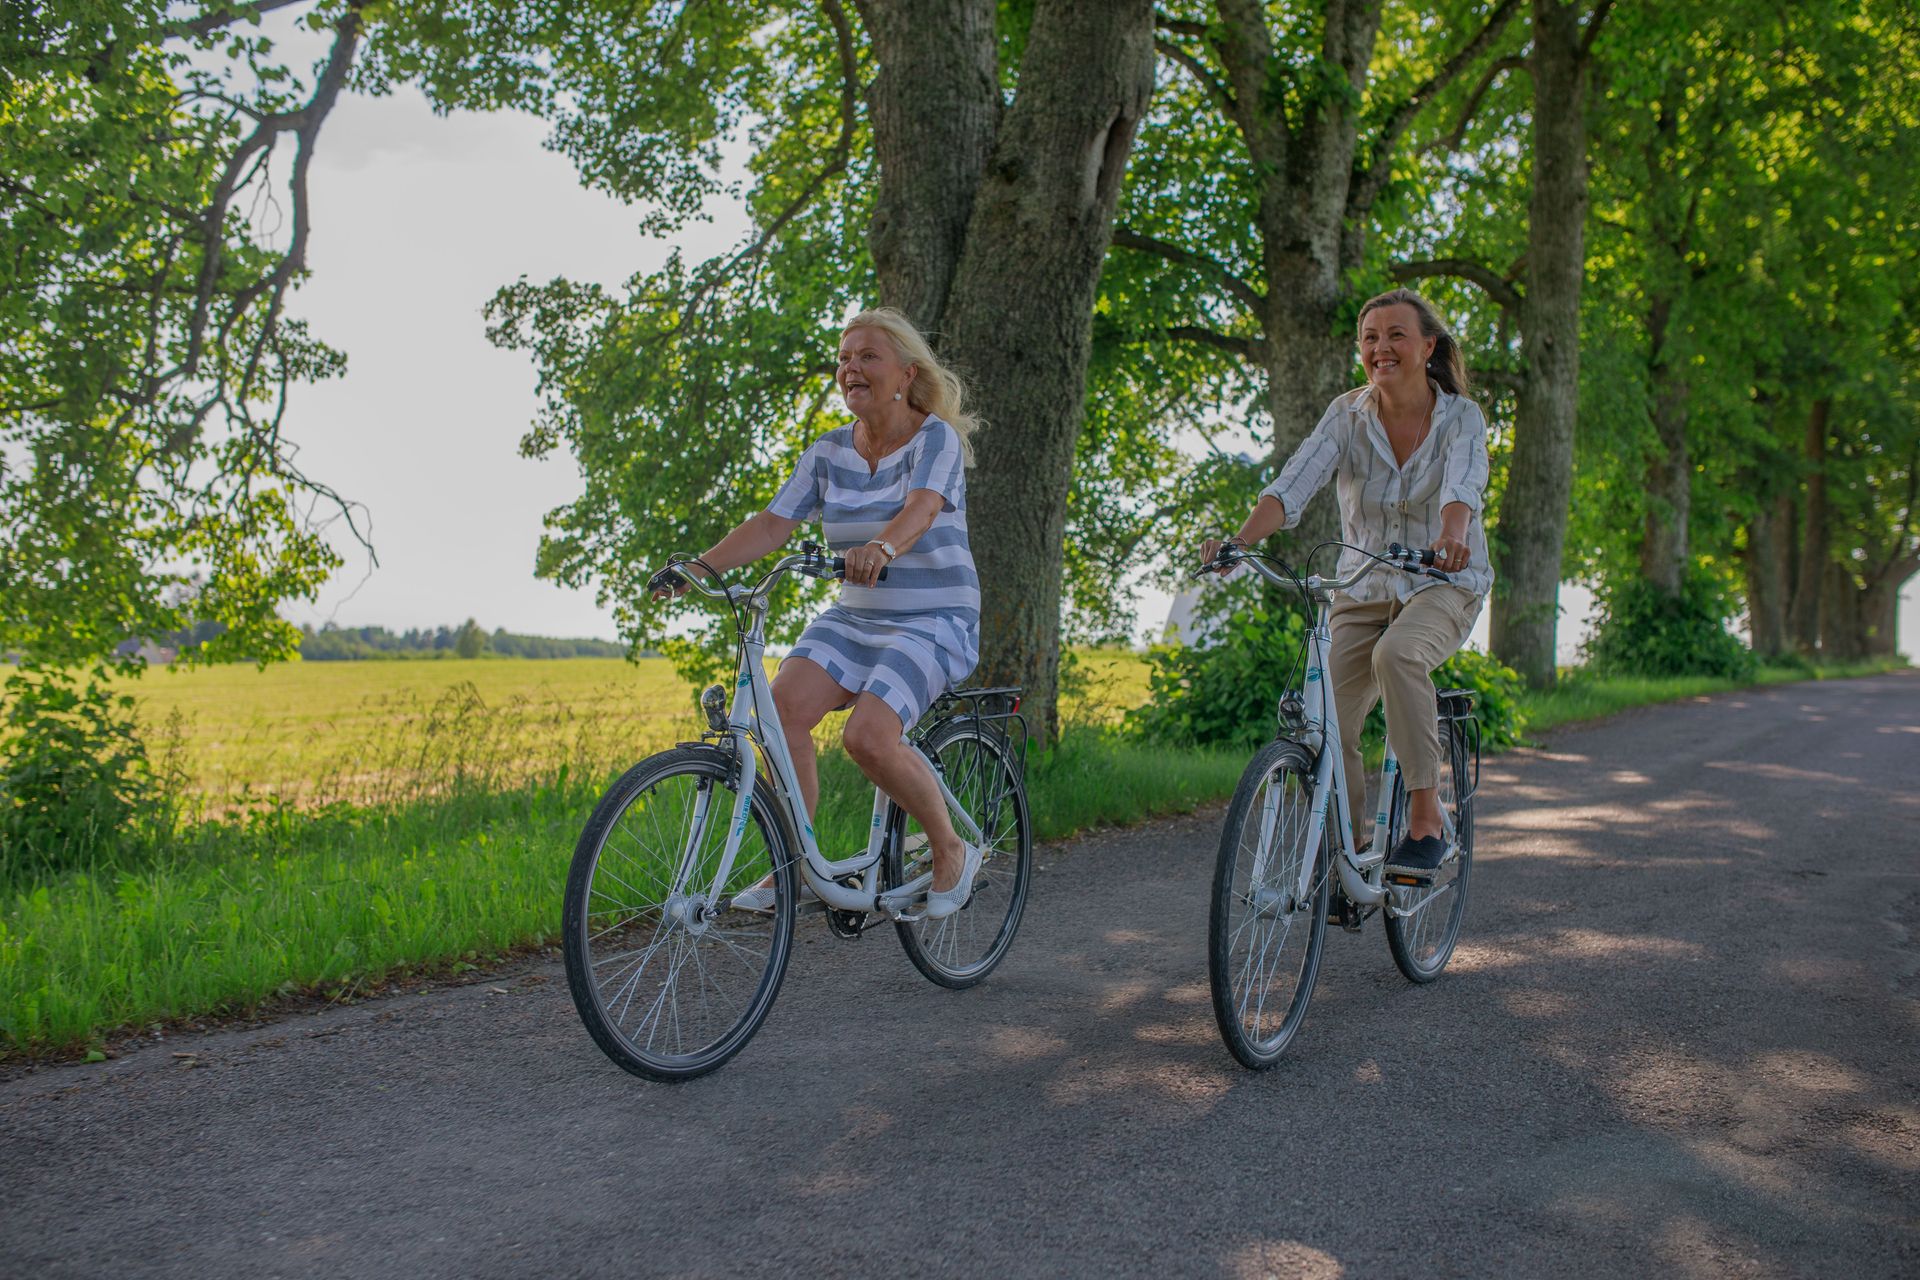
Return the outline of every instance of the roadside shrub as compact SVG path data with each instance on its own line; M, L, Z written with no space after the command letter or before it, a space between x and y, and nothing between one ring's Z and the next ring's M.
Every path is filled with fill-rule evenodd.
M1174 746L1214 745L1249 748L1272 737L1277 729L1277 701L1290 685L1299 686L1300 674L1296 667L1306 622L1298 609L1256 598L1242 600L1212 626L1205 646L1161 645L1148 650L1150 700L1125 718L1128 729L1146 740ZM1522 682L1516 672L1488 655L1463 649L1434 672L1437 686L1474 689L1484 747L1497 749L1512 745L1523 731ZM1377 704L1368 722L1368 738L1377 741L1384 735L1384 717Z
M1732 610L1721 588L1703 575L1690 576L1678 595L1669 595L1639 579L1607 587L1602 593L1600 619L1584 649L1588 665L1596 674L1631 675L1655 677L1701 675L1740 680L1752 679L1759 667L1754 653L1725 627Z
M1485 750L1499 750L1515 745L1524 730L1526 721L1523 703L1524 683L1518 673L1491 655L1463 648L1439 668L1433 677L1440 688L1467 688L1476 691L1475 712Z
M1213 745L1249 747L1273 737L1277 727L1276 704L1294 672L1306 623L1297 606L1243 590L1228 599L1211 620L1206 645L1168 644L1149 648L1149 697L1144 705L1126 715L1126 728L1145 740L1176 746Z
M0 881L11 881L31 872L62 870L114 854L138 819L160 820L167 801L137 730L131 696L111 694L102 666L85 673L25 664L8 677L0 743Z

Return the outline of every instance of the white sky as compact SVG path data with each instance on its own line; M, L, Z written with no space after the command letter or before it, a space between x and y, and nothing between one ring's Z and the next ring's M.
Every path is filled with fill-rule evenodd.
M610 614L596 605L591 590L569 590L533 577L533 560L545 513L579 493L578 471L564 452L542 463L520 458L517 445L537 409L531 358L487 343L482 309L496 289L523 274L537 282L559 276L613 285L663 262L671 246L639 236L636 212L581 186L569 161L541 147L545 126L521 113L434 115L416 89L378 98L343 96L323 128L311 171L311 278L290 302L289 313L310 320L315 335L348 353L346 377L292 390L286 435L299 443L302 468L368 509L379 565L374 569L343 532L335 541L348 560L312 606L296 601L286 611L297 622L422 628L475 617L484 627L544 635L616 638ZM692 260L735 245L747 226L738 206L723 205L677 241ZM1563 599L1562 661L1570 659L1589 597L1577 587ZM1157 634L1171 600L1151 588L1140 596L1140 624ZM1920 611L1913 583L1901 602L1902 650L1914 651ZM1484 616L1474 641L1485 646Z

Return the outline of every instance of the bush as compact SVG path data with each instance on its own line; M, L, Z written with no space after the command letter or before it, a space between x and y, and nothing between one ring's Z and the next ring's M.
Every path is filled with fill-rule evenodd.
M106 669L97 667L86 674L26 664L7 679L4 738L0 738L0 882L14 880L26 872L67 869L116 852L138 818L161 820L167 801L136 728L132 697L109 692Z
M1272 738L1277 730L1277 701L1290 685L1298 686L1300 675L1297 666L1306 621L1297 608L1256 598L1238 603L1212 630L1213 641L1205 646L1161 645L1150 649L1149 701L1125 718L1129 730L1150 741L1179 746L1214 745L1248 748ZM1433 677L1439 686L1474 689L1483 743L1490 750L1512 745L1524 728L1520 678L1514 671L1488 655L1462 649L1438 669ZM1384 717L1377 704L1366 728L1369 739L1377 742L1384 733Z
M1602 591L1602 615L1584 649L1588 666L1597 674L1657 677L1702 675L1738 680L1752 679L1759 667L1754 653L1725 627L1732 610L1720 586L1702 575L1690 576L1678 595L1668 595L1644 580L1633 580Z
M1177 644L1152 646L1149 651L1149 701L1125 717L1126 727L1148 741L1180 746L1209 745L1249 747L1272 738L1277 728L1277 701L1295 674L1306 622L1296 605L1244 592L1233 597L1225 615L1214 620L1210 642L1203 646Z

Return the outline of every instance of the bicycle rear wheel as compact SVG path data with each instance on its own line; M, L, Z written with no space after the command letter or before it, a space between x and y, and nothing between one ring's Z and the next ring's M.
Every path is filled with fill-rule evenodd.
M968 716L937 724L920 744L964 812L982 833L985 854L969 901L959 912L935 921L895 922L907 957L926 978L942 986L961 990L982 981L1004 956L1018 928L1028 890L1032 859L1032 828L1021 768L1006 737ZM902 885L931 867L931 854L920 826L897 806L891 806L886 869L888 886Z
M738 796L738 770L732 755L712 747L679 747L644 760L615 782L596 807L576 846L565 897L563 948L570 989L582 1020L598 1046L623 1069L654 1080L690 1079L719 1067L743 1047L770 1011L790 954L797 887L786 830L765 789L756 787L735 862L719 898L708 900ZM729 898L771 875L776 893L769 912L733 910Z
M1415 914L1403 916L1386 913L1386 936L1395 964L1407 979L1418 984L1434 981L1446 966L1457 944L1466 905L1473 851L1473 813L1465 732L1457 721L1441 720L1443 758L1437 785L1439 801L1454 823L1455 846L1448 860L1442 864L1431 886L1416 891ZM1396 772L1388 850L1395 849L1407 830L1409 804L1402 776Z
M1317 976L1326 930L1329 864L1324 854L1325 836L1314 849L1307 846L1313 796L1312 760L1304 746L1285 740L1264 746L1245 771L1229 808L1215 872L1209 927L1209 975L1216 1021L1229 1050L1242 1065L1257 1070L1273 1067L1302 1023Z

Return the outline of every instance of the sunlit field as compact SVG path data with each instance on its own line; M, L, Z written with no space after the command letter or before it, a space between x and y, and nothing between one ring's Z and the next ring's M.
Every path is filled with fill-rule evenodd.
M275 798L309 807L330 803L386 804L447 783L497 790L554 775L562 764L599 769L630 762L701 731L694 687L682 681L665 658L628 662L617 659L514 660L502 659L293 663L267 668L156 669L128 682L150 736L178 770L186 789L213 810ZM1063 714L1070 722L1109 724L1147 696L1145 658L1122 650L1078 652ZM834 736L835 720L823 726L823 738Z

